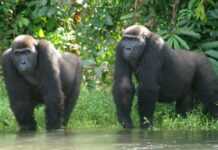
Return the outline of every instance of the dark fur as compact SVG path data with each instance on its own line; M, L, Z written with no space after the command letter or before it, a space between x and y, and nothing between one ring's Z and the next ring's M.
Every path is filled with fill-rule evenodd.
M204 54L181 50L175 50L168 47L159 36L151 32L145 27L136 25L126 29L124 32L124 37L119 43L116 50L116 58L114 79L113 92L114 100L116 105L118 118L119 121L124 127L129 128L133 127L131 117L130 117L132 102L134 96L135 90L132 80L132 76L135 75L138 82L137 92L138 100L138 108L140 119L140 123L141 127L147 127L151 125L155 108L155 104L157 100L164 102L169 102L176 101L176 111L182 115L183 115L192 108L193 102L193 97L200 99L204 106L213 116L218 117L218 108L215 104L215 100L217 100L218 93L216 93L217 89L217 77L208 59ZM126 39L126 35L144 36L146 43L143 50L143 53L135 64L132 64L123 58L123 50L121 42ZM142 33L143 29L146 32ZM145 118L149 119L146 122Z
M72 54L68 53L60 54L51 43L45 40L41 40L37 41L36 48L38 52L38 56L37 65L35 69L33 74L28 76L19 73L12 62L12 53L13 49L20 48L24 48L33 46L34 40L28 37L18 42L14 41L12 44L12 48L8 49L3 55L3 69L5 81L6 86L10 101L10 105L13 112L20 127L21 131L30 130L36 130L36 122L34 118L34 109L37 105L42 103L45 104L46 122L46 126L48 130L52 129L56 129L60 128L62 124L66 126L73 108L75 104L79 94L81 72L80 59L76 56Z

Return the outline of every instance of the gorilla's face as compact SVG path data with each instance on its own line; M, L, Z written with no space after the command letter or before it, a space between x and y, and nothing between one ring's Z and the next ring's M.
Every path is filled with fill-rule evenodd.
M37 41L32 37L28 35L21 35L17 37L12 44L12 61L16 68L20 73L33 73L34 69L35 70L37 62L37 51L36 47L37 45Z
M12 58L13 56L13 61L17 69L20 73L29 73L33 71L34 71L37 61L37 52L35 48L36 47L32 47L32 48L13 49Z
M124 37L122 41L121 40L121 45L123 52L122 51L124 59L132 65L136 65L140 58L143 54L145 47L145 39L142 37Z

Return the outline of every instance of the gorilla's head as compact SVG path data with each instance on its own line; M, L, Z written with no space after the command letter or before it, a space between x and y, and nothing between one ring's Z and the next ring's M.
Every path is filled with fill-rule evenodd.
M141 59L149 50L150 49L155 50L153 51L161 50L164 45L164 40L158 35L152 32L144 26L140 25L134 25L127 27L123 32L123 37L119 43L118 46L120 50L121 48L121 54L126 61L131 65L135 67L136 66L137 66Z
M37 40L35 40L32 36L28 35L20 35L16 37L12 43L12 47L11 45L12 50L12 54L11 56L13 63L18 71L21 73L28 73L33 72L36 66L37 62L37 57L38 53L36 48L37 44Z
M146 27L139 25L134 25L127 28L123 31L123 37L121 41L119 46L120 46L122 50L122 54L125 60L129 62L132 65L136 65L140 58L143 54L145 50L146 42L146 37L151 33Z

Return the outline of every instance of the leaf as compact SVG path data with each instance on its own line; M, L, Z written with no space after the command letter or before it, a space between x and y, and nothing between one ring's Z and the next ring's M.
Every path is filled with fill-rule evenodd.
M176 33L180 35L185 35L193 38L200 39L201 37L201 35L199 33L195 32L192 30L186 28L182 28L180 29L176 32Z
M175 35L171 35L170 39L169 40L170 44L172 48L177 48L175 49L180 48L179 44L175 37L173 36Z
M96 76L98 79L101 78L103 72L103 68L101 67L97 67L96 69L95 67L95 72Z
M214 38L217 37L218 37L218 30L214 31L216 30L210 32L210 36Z
M37 10L37 13L39 13L35 15L38 17L45 16L47 12L48 8L45 6Z
M167 34L160 36L165 40L169 38L170 36L170 34Z
M196 4L196 2L199 0L190 0L188 4L188 8L191 9L193 9Z
M23 26L28 26L30 21L26 18L22 16L19 16L18 19L17 23L20 28L25 27Z
M174 38L173 39L173 48L178 49L180 48L179 42Z
M213 65L213 67L217 74L218 74L218 60L217 62L218 56L218 51L211 49L213 50L209 50L204 53L207 55L207 58L208 56L210 61Z
M94 65L96 65L96 62L92 59L87 59L82 61L82 65L84 68L88 68Z
M195 10L195 14L197 18L203 21L206 21L207 19L207 17L205 11L204 3L203 2L205 1L201 0L201 2L200 2Z
M24 26L28 26L30 21L29 20L29 19L23 17L22 20L22 22Z
M218 19L218 9L216 9L208 11L208 15L210 18L211 19Z
M167 43L169 47L173 48L173 37L170 37L167 41Z
M218 61L214 59L209 57L209 61L211 62L214 69L217 75L218 75Z
M176 40L175 35L171 35L171 36L167 41L168 46L172 48L177 48L175 49L180 48L181 48L179 45L179 43L177 39Z
M209 49L218 48L218 41L210 41L212 42L207 42L200 45L201 48L204 49Z
M37 37L44 38L45 36L44 32L42 28L41 27L38 31L37 35L39 36Z
M218 59L218 51L214 50L209 50L205 52L207 56L208 55L211 56L213 59L213 57Z
M174 35L174 36L179 42L182 47L182 48L189 49L190 49L190 48L185 40L183 40L183 39L176 35Z
M126 15L125 15L120 18L120 20L126 20L131 19L134 15L134 13L130 13Z
M41 0L41 5L44 6L47 4L47 0Z
M105 25L109 26L113 26L113 21L111 16L110 15L106 15L105 21Z
M212 0L207 0L208 3L214 6L216 3Z
M47 12L47 16L50 17L56 13L56 9L51 7L50 7Z
M53 30L57 24L56 19L52 18L48 18L47 23L47 29L49 30Z

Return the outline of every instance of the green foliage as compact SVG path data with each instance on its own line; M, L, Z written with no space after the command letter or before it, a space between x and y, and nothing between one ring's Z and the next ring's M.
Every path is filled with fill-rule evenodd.
M2 41L0 46L1 50L9 46L12 39L19 34L31 34L37 37L41 38L46 37L53 34L56 36L55 32L60 26L64 27L67 33L71 28L69 29L72 25L69 26L68 24L73 24L70 22L71 16L73 11L68 3L57 0L41 0L43 1L33 0L28 1L20 0L2 0L0 3L0 36L1 34L0 40Z
M120 38L122 29L126 26L136 23L146 24L151 30L159 33L166 41L170 47L174 48L206 51L212 48L215 50L217 49L216 43L218 34L217 19L216 21L218 4L211 0L207 1L202 0L180 1L177 7L175 18L172 17L173 9L169 3L173 5L175 1L171 0L163 1L154 0L146 1L105 1L96 1L87 2L87 7L81 10L82 18L82 22L76 27L77 39L81 47L81 53L88 63L87 68L88 76L86 76L87 85L91 85L92 88L101 81L108 83L109 76L111 75L111 70L114 60L114 46Z
M206 53L210 50L218 51L218 46L217 42L218 36L218 2L214 0L192 0L188 1L174 0L166 0L162 1L156 0L104 0L85 0L79 1L75 0L71 1L60 0L31 0L27 1L23 0L2 0L0 3L0 52L9 46L12 39L19 34L31 34L39 38L45 38L52 41L59 50L68 51L79 54L83 60L84 72L83 80L85 85L91 88L96 88L100 85L105 84L110 85L112 79L114 59L115 50L115 46L121 37L122 29L129 25L137 23L144 24L149 27L151 31L159 33L170 47L175 48L202 51Z

